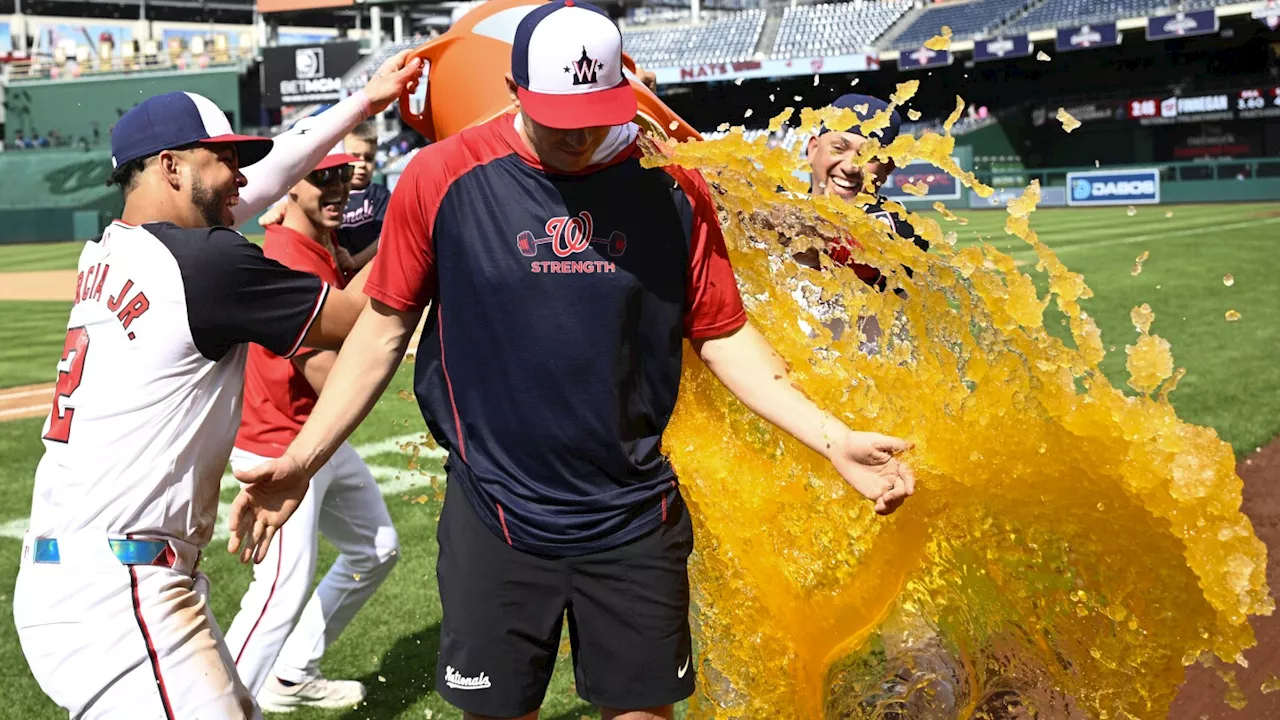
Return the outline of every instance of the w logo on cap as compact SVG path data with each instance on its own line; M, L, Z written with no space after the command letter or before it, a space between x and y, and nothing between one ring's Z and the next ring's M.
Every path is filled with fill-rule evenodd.
M521 113L539 124L556 129L573 129L622 125L631 121L637 113L637 100L629 82L623 73L622 36L617 26L604 10L581 0L552 0L529 11L517 26L512 45L511 70L517 89ZM574 60L578 47L582 53Z
M597 83L597 70L604 70L603 64L589 57L584 45L580 59L571 63L570 67L565 68L565 73L572 72L574 85L588 85Z

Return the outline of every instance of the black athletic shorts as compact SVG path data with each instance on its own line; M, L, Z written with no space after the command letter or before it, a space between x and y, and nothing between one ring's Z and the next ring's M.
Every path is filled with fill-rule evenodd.
M693 545L691 520L682 500L673 501L664 523L655 530L618 548L571 558L548 558L517 551L489 530L476 515L464 491L449 482L438 528L439 555L437 571L443 614L436 686L443 699L470 713L503 718L518 717L539 708L552 674L567 613L578 695L586 701L607 708L635 710L675 703L693 694L695 673L691 657L687 560Z

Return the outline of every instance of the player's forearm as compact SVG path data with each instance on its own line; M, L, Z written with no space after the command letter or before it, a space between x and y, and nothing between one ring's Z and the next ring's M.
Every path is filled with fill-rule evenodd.
M360 317L328 374L318 400L309 418L287 451L314 475L367 415L386 388L401 360L420 313L399 313L374 300Z
M375 255L377 251L379 241L376 238L371 244L352 257L353 265L358 268L366 268Z
M301 371L304 377L317 395L323 392L324 385L336 359L337 353L332 351L311 351L303 355L293 357L294 365Z
M730 335L694 343L695 348L708 367L746 407L824 457L829 458L833 444L848 432L848 428L835 417L819 408L792 384L786 364L763 336L749 323L741 329Z
M373 265L370 263L364 265L346 285L344 289L346 292L363 293L366 282L372 270Z
M321 159L348 133L369 116L370 100L361 89L319 115L301 120L294 128L275 137L271 152L263 159L243 170L248 184L240 191L240 202L235 208L235 220L237 226L256 216L281 197L318 164Z

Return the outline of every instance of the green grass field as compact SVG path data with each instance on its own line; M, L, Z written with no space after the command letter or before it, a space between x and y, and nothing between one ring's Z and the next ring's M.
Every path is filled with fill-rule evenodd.
M1096 295L1085 306L1098 321L1107 345L1116 347L1103 365L1115 385L1124 386L1124 347L1137 336L1127 316L1132 307L1147 301L1156 312L1153 330L1171 341L1177 363L1189 372L1172 398L1182 418L1213 427L1243 455L1280 432L1280 372L1273 360L1280 336L1280 296L1274 289L1280 263L1272 244L1280 231L1279 205L1143 207L1132 217L1123 208L1043 210L1034 215L1032 224L1072 269L1083 273ZM361 679L369 688L368 704L349 712L297 712L291 718L387 718L460 717L432 691L440 612L435 586L435 522L440 506L428 478L442 475L438 462L380 480L402 543L401 562L323 661L329 677ZM0 303L0 387L52 380L65 322L65 303ZM40 454L40 419L0 423L0 489L7 500L0 508L0 603L9 608L23 528L29 508L33 473ZM11 621L0 624L0 685L10 717L38 719L64 717L43 695L29 675ZM352 441L357 447L424 431L409 390L412 366L405 366ZM213 580L212 607L223 628L229 624L251 572L225 553L225 540L215 540L203 567ZM1021 240L1004 235L1001 211L959 212L971 222L956 228L963 243L987 241L1024 259L1032 257ZM562 653L542 717L569 720L594 713L576 697L567 655ZM0 246L0 268L45 261L43 268L73 267L79 250ZM372 467L408 468L403 454L381 451L365 457ZM1130 276L1134 258L1146 249L1151 254L1141 275ZM326 570L334 557L333 549L323 542L319 572ZM1228 324L1223 313L1235 308L1242 320ZM1232 288L1222 283L1225 272L1235 276ZM234 486L223 490L224 503L234 496Z

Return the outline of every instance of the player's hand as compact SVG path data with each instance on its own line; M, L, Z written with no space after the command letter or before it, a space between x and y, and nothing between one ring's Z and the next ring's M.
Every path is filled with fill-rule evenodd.
M278 224L283 222L287 200L281 200L274 205L267 209L259 219L259 224L263 227Z
M370 114L380 113L405 92L410 84L418 80L421 75L422 62L420 58L415 58L406 64L407 59L412 50L404 50L388 59L380 66L371 79L364 87L364 91L371 104Z
M832 449L831 462L846 482L866 498L875 501L875 512L882 515L888 515L897 509L914 491L915 480L911 469L895 456L912 448L913 444L900 439L876 433L850 431L841 443Z
M298 507L308 490L310 477L304 466L287 454L279 458L269 460L249 470L235 472L235 477L245 485L232 504L230 512L228 552L239 555L242 563L259 563L264 559L272 538Z
M636 65L636 69L635 76L652 92L657 94L657 78L654 72Z

